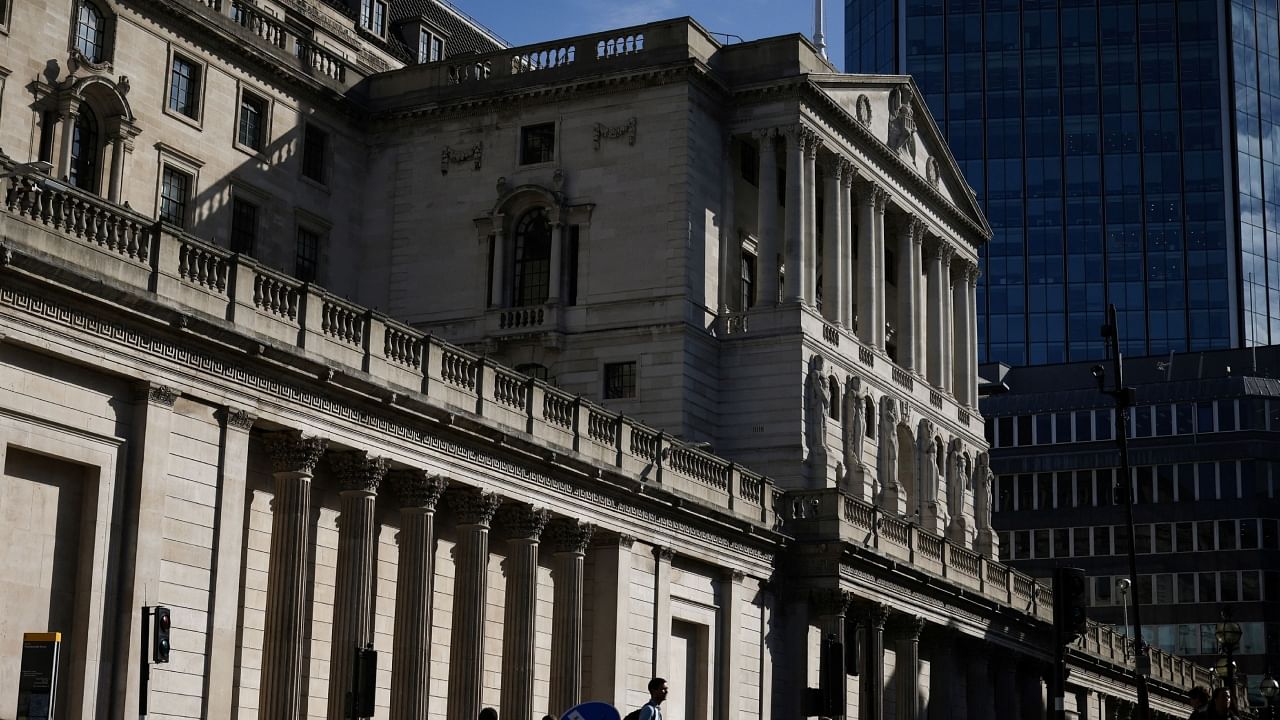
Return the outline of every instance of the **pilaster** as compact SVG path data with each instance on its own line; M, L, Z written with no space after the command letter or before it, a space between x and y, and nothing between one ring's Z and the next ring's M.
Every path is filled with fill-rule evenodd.
M653 550L655 561L654 592L654 653L652 666L655 673L665 666L670 655L670 643L672 623L671 606L671 565L674 558L674 551L671 547L655 546Z
M784 301L789 302L803 302L805 298L805 246L806 224L804 207L806 195L804 187L805 161L805 148L809 138L809 129L797 125L786 128L787 154L785 220L785 280Z
M598 538L592 549L594 561L594 581L590 591L594 593L592 645L592 684L591 693L593 697L613 698L622 703L627 690L627 656L619 650L627 643L630 619L630 597L634 536L614 534Z
M448 502L457 519L453 608L453 627L451 632L447 716L448 720L475 720L481 708L482 679L484 655L484 626L487 592L490 524L501 501L500 495L473 488L467 488L448 494Z
M718 637L720 641L720 656L723 660L718 666L718 684L720 696L718 704L721 709L719 720L736 720L739 716L739 701L743 674L741 661L743 654L740 646L741 630L741 608L746 595L744 586L745 574L737 570L723 570L719 579L721 607Z
M924 617L913 615L900 615L894 621L896 662L895 669L896 687L898 692L896 700L897 720L921 720L919 701L920 690L919 639L925 625Z
M301 720L305 711L303 657L310 617L307 599L308 574L307 563L311 543L309 523L311 483L315 469L328 443L324 438L305 436L296 432L274 432L264 436L272 460L275 493L272 503L272 531L264 630L263 673L259 704L259 719L264 720Z
M819 261L816 245L817 240L816 191L817 182L816 161L817 154L823 143L814 131L809 130L805 148L804 165L804 199L803 212L804 216L803 231L804 242L803 247L804 291L805 303L813 307L816 303L817 266Z
M844 254L842 190L843 176L846 169L846 160L837 157L825 173L824 236L822 270L823 285L822 302L822 313L829 323L841 325L842 298L845 291L843 286Z
M884 720L883 706L884 676L884 649L883 638L885 625L889 612L888 606L881 603L867 603L859 609L863 619L864 650L862 654L863 667L860 682L862 707L858 716L860 720Z
M420 720L428 715L429 706L430 662L433 601L432 584L434 569L434 517L438 502L448 483L445 478L414 469L390 471L387 476L388 485L399 505L400 525L398 544L396 599L392 663L390 720Z
M824 588L812 591L811 599L821 633L823 638L832 637L842 645L850 640L846 637L846 623L848 612L853 600L853 593L839 588ZM847 702L847 673L841 676L840 686L836 694L845 699L846 706L842 708L842 715L848 718L851 714Z
M759 153L757 216L757 235L758 245L757 284L758 290L756 301L761 307L774 306L778 301L781 292L778 285L779 271L779 259L782 253L777 216L778 212L777 197L777 163L776 154L777 132L773 127L754 131L752 136L758 141Z

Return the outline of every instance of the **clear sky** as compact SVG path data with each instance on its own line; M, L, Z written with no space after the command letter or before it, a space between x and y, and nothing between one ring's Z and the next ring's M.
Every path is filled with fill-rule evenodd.
M451 0L452 4L512 44L517 46L675 17L691 16L710 32L735 34L747 40L797 32L812 37L814 0ZM843 67L843 0L823 0L826 14L825 29L828 56L837 67Z

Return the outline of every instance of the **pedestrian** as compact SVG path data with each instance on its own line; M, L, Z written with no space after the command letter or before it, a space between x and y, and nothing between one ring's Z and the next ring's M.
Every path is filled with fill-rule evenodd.
M651 698L639 709L628 714L624 720L662 720L662 715L660 707L667 697L669 689L667 681L659 676L649 680L648 689Z
M497 710L491 707L485 707L480 711L478 720L499 720Z
M1210 705L1210 696L1207 688L1201 685L1197 685L1190 690L1189 695L1189 701L1192 707L1192 711L1187 720L1205 720L1209 717Z
M1207 716L1208 720L1239 720L1233 705L1231 693L1227 687L1218 687L1213 690L1209 712Z

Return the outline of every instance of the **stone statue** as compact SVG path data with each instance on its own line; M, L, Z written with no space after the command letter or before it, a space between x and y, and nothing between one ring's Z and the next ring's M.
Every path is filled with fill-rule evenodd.
M895 152L908 154L914 166L916 158L916 124L914 118L914 114L908 93L904 92L902 101L898 107L894 110L889 122L888 137L888 145Z
M823 356L815 354L810 361L807 382L807 399L808 406L807 423L809 456L811 460L816 456L826 457L827 420L832 400L827 379L824 374L825 362Z
M865 434L865 418L863 410L863 397L860 378L852 375L846 383L842 404L843 418L843 436L844 466L846 474L850 476L863 470L862 453Z
M978 455L972 476L971 485L974 496L976 525L979 530L991 530L993 499L992 495L993 487L993 475L989 466L989 456L985 452Z
M938 475L933 449L934 424L927 418L922 418L918 424L916 443L916 460L919 494L917 501L917 509L921 514L921 518L925 517L925 513L935 505L938 491Z
M947 497L948 511L953 518L963 519L964 505L964 496L967 484L963 475L963 441L958 438L953 438L949 445L947 456Z
M879 491L883 499L882 504L891 497L896 508L900 494L897 476L898 444L896 429L898 422L898 405L896 399L887 395L881 398L880 409L878 467Z

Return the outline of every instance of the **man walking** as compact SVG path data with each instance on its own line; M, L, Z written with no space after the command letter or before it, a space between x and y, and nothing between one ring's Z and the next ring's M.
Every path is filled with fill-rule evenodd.
M667 697L669 689L666 679L655 677L648 682L648 689L651 699L638 711L636 720L662 720L662 715L660 707Z

